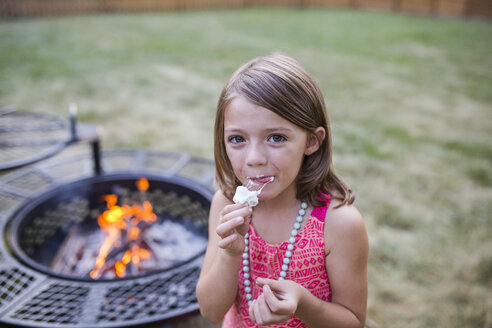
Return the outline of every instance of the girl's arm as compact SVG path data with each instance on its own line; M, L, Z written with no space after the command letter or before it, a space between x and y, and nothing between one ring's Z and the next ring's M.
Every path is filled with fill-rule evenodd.
M247 231L249 222L247 218L251 213L249 209L243 205L232 204L219 190L213 198L209 214L209 240L201 272L196 289L197 298L199 303L202 316L215 323L220 323L227 312L235 300L237 289L238 272L244 248L244 235Z
M359 212L354 206L346 205L334 209L337 203L334 199L327 212L325 223L325 244L327 252L326 261L326 266L332 290L332 303L322 302L318 299L314 300L312 295L302 294L306 297L300 300L297 316L311 327L364 327L366 317L367 301L367 266L369 247L367 234L363 220Z
M332 290L332 302L326 302L319 299L302 286L292 281L279 281L259 278L258 285L263 286L263 294L250 306L250 315L258 324L268 324L286 321L293 313L309 327L352 327L363 328L365 323L367 300L367 262L369 249L367 235L361 215L353 206L343 206L334 210L334 200L327 213L325 224L325 240L327 253L326 264Z

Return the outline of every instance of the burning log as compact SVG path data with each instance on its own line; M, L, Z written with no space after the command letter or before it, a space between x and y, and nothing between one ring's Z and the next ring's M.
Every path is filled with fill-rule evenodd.
M138 266L141 260L147 260L152 253L147 249L140 247L140 237L144 228L156 221L157 216L153 211L152 205L146 200L145 193L149 186L148 179L142 178L137 181L136 185L140 193L141 204L137 204L132 206L125 204L120 207L117 205L118 197L113 194L104 196L108 209L98 217L98 223L100 227L105 233L106 236L100 249L96 260L96 264L89 274L91 278L95 279L99 278L108 258L113 257L109 255L121 253L118 249L112 251L113 248L124 242L123 250L125 250L122 257L112 265L114 268L116 276L121 277L125 276L127 266L132 262L132 271L138 271Z
M107 209L101 214L97 215L98 229L94 231L80 225L71 227L50 266L52 270L65 275L74 275L87 279L113 279L155 272L160 269L173 266L181 261L183 257L192 257L196 249L206 247L206 239L197 236L180 222L167 218L159 217L154 213L152 205L147 199L148 181L144 177L136 182L138 193L135 197L119 197L114 194L103 195L102 199L106 204ZM123 189L118 193L125 194Z

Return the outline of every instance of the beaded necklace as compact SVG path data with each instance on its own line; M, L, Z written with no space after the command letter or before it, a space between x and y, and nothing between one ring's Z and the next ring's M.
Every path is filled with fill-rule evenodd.
M286 274L294 248L296 237L302 224L306 210L308 206L306 202L302 202L301 207L298 212L298 216L296 217L296 221L293 226L293 230L291 231L291 235L283 261L282 269L280 273L278 280L285 280ZM245 288L246 297L248 301L248 306L252 305L252 293L250 277L249 258L249 230L244 237L245 239L245 248L242 256L243 258L243 273Z

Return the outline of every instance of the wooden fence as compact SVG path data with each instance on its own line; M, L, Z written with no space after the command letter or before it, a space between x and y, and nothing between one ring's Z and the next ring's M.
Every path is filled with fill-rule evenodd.
M15 17L70 14L102 12L150 11L193 10L215 8L244 8L256 6L271 6L294 7L356 8L361 9L398 12L427 15L444 16L478 17L488 19L492 19L492 0L0 0L0 17Z

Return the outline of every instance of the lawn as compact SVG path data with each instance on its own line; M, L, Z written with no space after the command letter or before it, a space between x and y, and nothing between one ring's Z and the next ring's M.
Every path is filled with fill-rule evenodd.
M242 62L277 50L294 56L315 76L325 96L333 130L335 170L356 192L356 205L365 218L370 240L368 317L370 327L492 327L492 26L490 22L355 11L335 11L316 9L249 9L231 10L51 17L0 21L0 106L15 104L18 108L65 115L69 103L78 103L80 121L101 125L104 130L103 149L130 148L185 152L209 159L213 157L212 129L216 100L228 77ZM206 325L198 318L187 326Z

